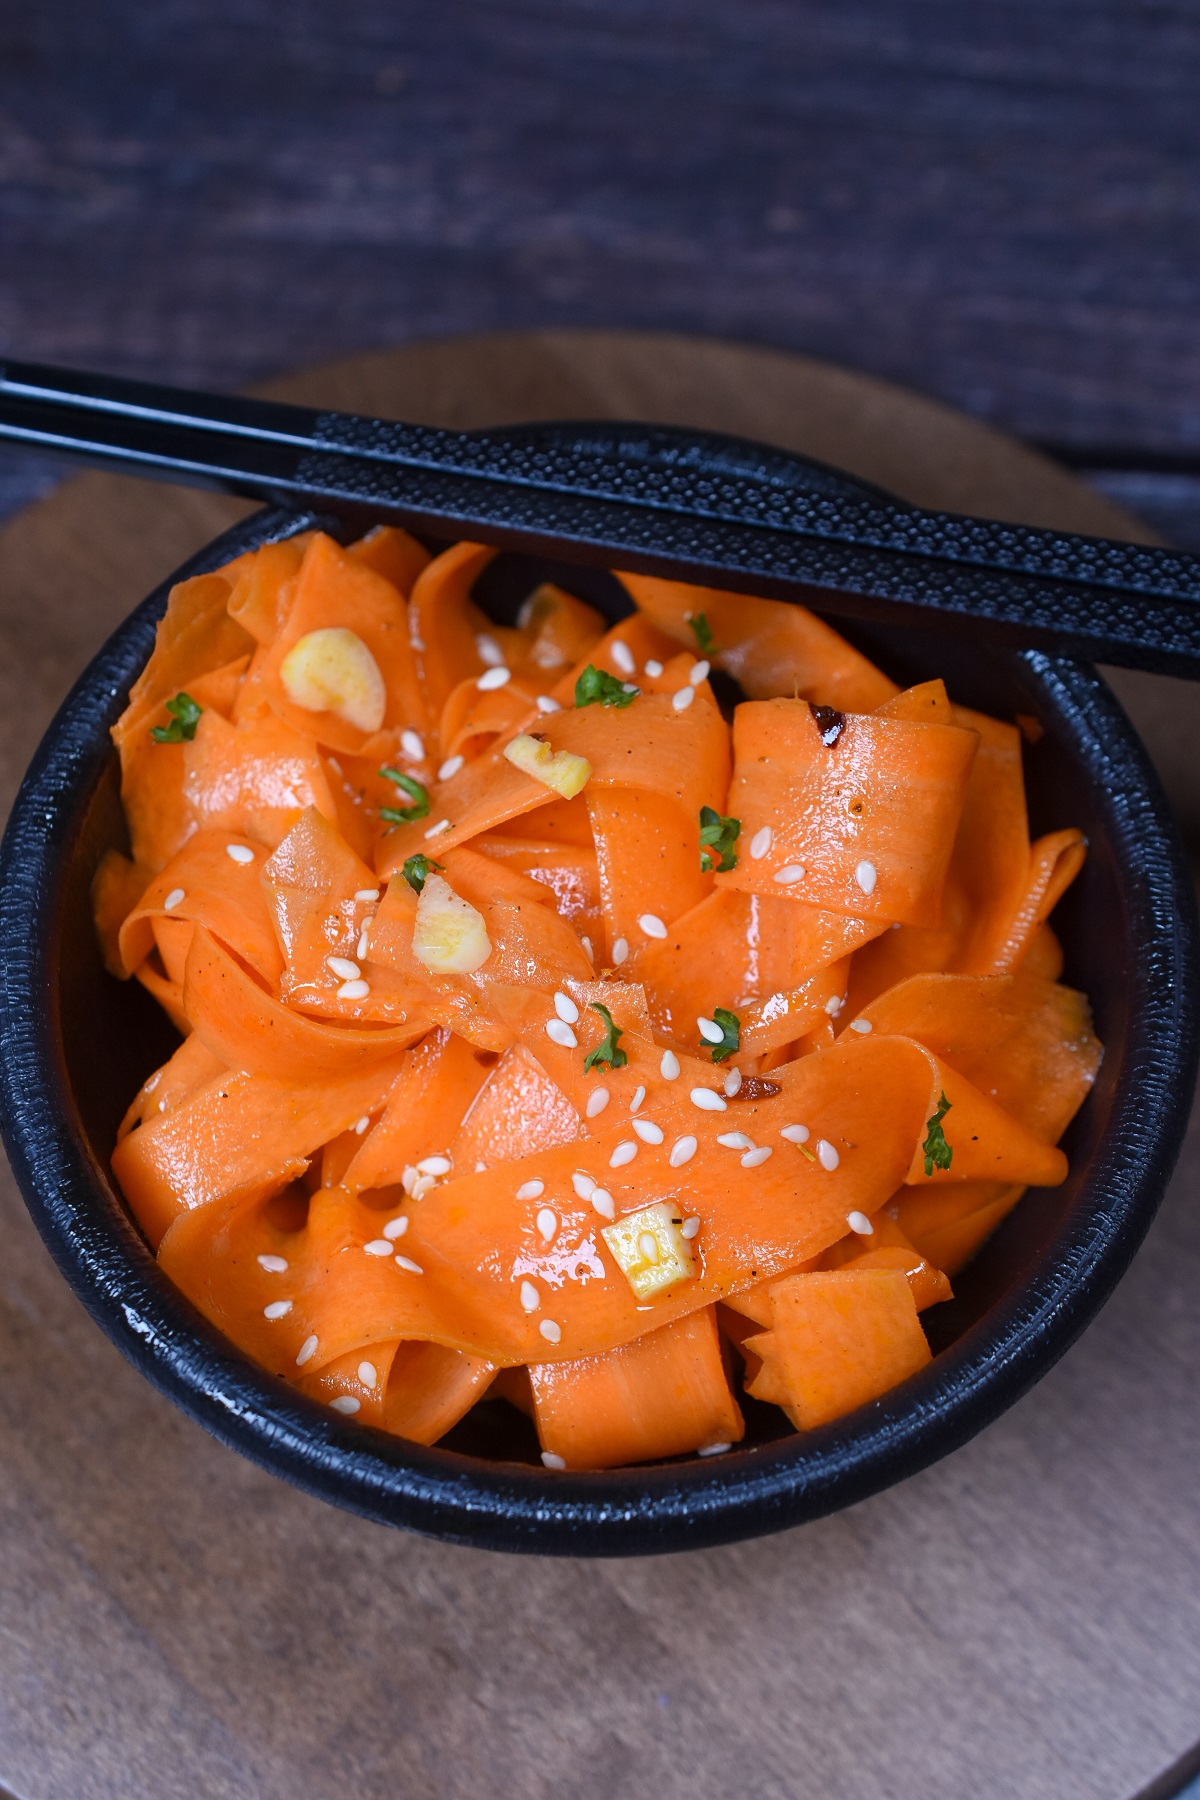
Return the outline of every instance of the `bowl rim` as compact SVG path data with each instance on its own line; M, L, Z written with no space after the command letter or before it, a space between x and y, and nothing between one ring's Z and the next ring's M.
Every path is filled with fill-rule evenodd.
M1134 964L1130 1034L1131 1075L1097 1144L1089 1181L1032 1271L920 1373L842 1422L712 1458L595 1472L552 1473L527 1464L494 1462L386 1436L334 1414L249 1362L167 1281L85 1139L62 1057L54 950L66 853L86 805L113 758L108 732L147 656L171 586L268 542L329 522L315 515L265 507L213 540L164 582L118 627L82 673L43 736L18 793L0 852L0 1128L24 1202L60 1270L101 1329L143 1375L220 1441L303 1489L374 1520L476 1547L566 1555L635 1555L702 1547L787 1528L854 1503L947 1455L1002 1413L1062 1356L1111 1293L1150 1225L1183 1140L1198 1061L1197 922L1191 875L1157 775L1115 697L1091 665L1032 651L998 653L1023 665L1077 749L1090 745L1139 940L1150 947Z

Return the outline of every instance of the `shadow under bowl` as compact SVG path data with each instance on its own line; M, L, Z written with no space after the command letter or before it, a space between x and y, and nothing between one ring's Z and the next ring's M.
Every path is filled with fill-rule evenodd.
M1075 824L1088 834L1090 857L1054 920L1066 947L1065 980L1089 993L1106 1053L1096 1085L1064 1141L1072 1171L1062 1188L1030 1191L956 1283L955 1299L923 1315L936 1354L932 1364L884 1397L826 1428L796 1435L777 1410L746 1401L747 1441L726 1455L595 1473L548 1474L527 1421L504 1402L482 1402L439 1447L426 1448L355 1425L250 1364L165 1278L123 1204L108 1167L117 1124L133 1092L178 1040L139 985L114 981L102 968L91 923L89 881L104 849L126 843L110 729L150 651L170 582L140 605L89 665L48 730L19 793L0 854L0 1094L4 1140L30 1213L62 1272L102 1329L143 1374L221 1441L306 1490L378 1521L477 1546L534 1553L628 1555L700 1547L788 1527L856 1502L946 1455L999 1415L1055 1362L1107 1298L1144 1234L1165 1188L1187 1121L1196 1065L1196 922L1191 879L1153 768L1113 695L1089 665L911 630L840 626L901 682L942 675L958 701L1001 716L1030 715L1042 729L1025 754L1032 830ZM616 580L592 567L502 554L481 583L482 604L503 621L537 579L560 579L614 618L630 608ZM216 540L172 579L213 569L243 551L310 525L313 520L265 510Z

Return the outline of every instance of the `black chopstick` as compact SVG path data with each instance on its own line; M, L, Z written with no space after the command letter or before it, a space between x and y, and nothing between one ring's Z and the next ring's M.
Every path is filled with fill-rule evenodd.
M316 508L356 524L388 519L435 538L465 536L515 549L809 601L824 611L949 630L1010 644L1195 677L1200 674L1200 556L944 514L911 507L836 470L798 456L707 434L634 424L541 425L460 433L9 361L0 365L0 438L108 466L303 509Z

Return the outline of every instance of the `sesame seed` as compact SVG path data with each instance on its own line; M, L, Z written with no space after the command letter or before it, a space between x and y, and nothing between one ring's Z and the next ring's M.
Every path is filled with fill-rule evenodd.
M419 1275L424 1273L423 1267L413 1260L403 1255L397 1254L394 1259L397 1266L406 1271Z
M391 1240L385 1237L381 1237L365 1243L363 1247L366 1254L376 1257L386 1257L392 1254L393 1248Z
M701 1224L699 1217L694 1215L685 1219L680 1229L682 1238L690 1241L698 1235Z
M567 1465L564 1458L557 1454L549 1451L543 1451L540 1456L544 1465L548 1470L557 1471L565 1470Z
M709 660L700 660L694 663L689 673L689 682L694 688L708 678L711 666Z
M724 1147L741 1151L755 1148L753 1139L740 1130L726 1133L719 1134L716 1141Z
M408 1215L399 1215L386 1222L382 1229L382 1235L393 1242L407 1232L409 1224Z
M287 1259L274 1254L259 1254L256 1259L260 1266L268 1273L281 1273L286 1271L289 1265Z
M809 1128L801 1124L792 1124L781 1128L780 1136L796 1144L806 1143L810 1136Z
M359 1000L367 997L370 991L369 985L365 980L359 979L345 981L337 990L337 997L347 1000Z
M696 1087L691 1090L690 1097L694 1105L701 1110L714 1112L726 1110L727 1103L723 1096L718 1094L714 1091L703 1087Z
M745 1168L754 1168L760 1166L773 1154L771 1145L749 1149L741 1158L741 1166Z
M625 1166L637 1156L638 1146L634 1141L626 1140L616 1145L611 1154L609 1161L609 1167L614 1168Z
M591 1193L590 1202L596 1212L610 1220L615 1218L615 1205L612 1195L605 1189L596 1186Z
M477 679L476 688L481 691L493 691L502 688L511 680L512 670L503 666L496 666L488 669Z
M450 822L448 818L443 818L424 832L423 837L427 841L441 835L446 831L450 829Z
M443 1176L449 1173L452 1167L451 1159L443 1155L434 1154L419 1160L416 1166L420 1174L431 1176Z
M581 944L590 962L594 962L594 954L592 942L589 936L585 934L581 934L580 939Z
M438 780L447 781L453 778L464 766L465 758L460 754L456 754L443 761L438 770Z
M740 1069L734 1067L726 1077L723 1085L725 1095L730 1098L734 1097L741 1089L743 1078Z
M521 1306L526 1313L536 1312L540 1306L540 1294L538 1289L530 1280L524 1280L521 1285L519 1297Z
M245 865L254 863L254 851L248 847L240 844L231 843L226 845L226 853L236 864Z
M749 845L749 856L755 860L761 860L766 856L771 847L773 840L773 831L771 826L766 825L754 834Z
M874 891L877 881L877 872L875 867L871 862L863 860L857 866L855 872L855 879L861 890L868 895Z
M677 1139L673 1145L669 1155L669 1162L671 1167L676 1168L683 1166L692 1159L697 1149L697 1139L692 1135L685 1135Z
M635 1118L633 1122L633 1128L637 1136L645 1143L657 1145L662 1143L664 1134L660 1126L648 1119Z
M521 1201L527 1201L539 1198L545 1192L545 1182L535 1178L520 1185L516 1191L516 1200Z
M723 1442L700 1447L696 1450L698 1455L706 1457L728 1453L732 1448L732 1444L728 1442Z
M585 1108L585 1114L589 1119L597 1117L608 1106L610 1099L610 1093L608 1089L602 1086L596 1088L588 1097Z
M663 674L663 664L656 659L648 659L644 665L644 673L655 680Z
M401 1184L405 1193L411 1196L418 1178L418 1171L411 1165L406 1165L402 1171Z
M278 1320L292 1311L293 1303L291 1299L275 1301L269 1304L263 1309L265 1317L272 1321Z
M327 759L329 766L340 779L343 775L343 770L341 765L331 754Z
M361 1404L360 1400L354 1396L344 1395L333 1399L330 1403L330 1408L341 1414L348 1416L355 1414L360 1410Z
M173 911L186 897L185 890L177 887L169 892L162 903L164 911Z
M626 675L633 675L636 671L636 662L627 644L622 639L614 639L610 646L610 653L613 661L621 672Z
M684 686L675 693L672 700L673 709L678 712L684 711L691 705L695 698L695 689L690 686Z
M365 1360L358 1365L357 1374L359 1379L365 1387L371 1390L376 1388L378 1381L378 1372L376 1366L369 1361Z
M622 685L625 692L636 696L640 691L635 684L625 681Z
M163 1070L159 1068L143 1085L143 1091L147 1094L152 1093L159 1083L162 1077Z
M857 1033L863 1034L867 1034L871 1032L873 1027L871 1021L863 1019L858 1019L851 1022L851 1029Z
M411 729L405 729L401 734L400 740L401 748L407 757L415 761L423 761L425 757L425 745L420 735Z
M310 1334L302 1344L296 1358L296 1366L303 1366L312 1358L318 1347L319 1340L315 1334Z
M620 966L625 962L629 954L629 946L627 940L622 937L614 941L612 948L612 958L614 966Z
M411 1192L412 1199L420 1200L437 1185L436 1178L431 1175L424 1175L416 1177Z
M356 956L361 961L366 959L368 948L368 930L365 924L360 934L356 948Z
M579 1009L576 1003L567 995L561 991L555 993L553 1000L554 1008L559 1019L571 1025L575 1024L579 1017Z
M789 864L773 872L773 880L778 884L786 886L794 885L804 878L805 870L803 866L798 864Z
M817 1141L816 1148L817 1158L822 1168L831 1172L839 1167L840 1159L839 1153L832 1143L822 1138Z
M824 1009L826 1013L832 1017L836 1017L841 1011L844 1004L844 996L833 995L827 1001Z
M665 1050L662 1056L660 1064L660 1073L663 1079L672 1080L677 1079L682 1069L677 1056L672 1050Z
M550 714L562 710L562 705L557 699L547 695L538 695L536 701L537 708L540 714Z
M550 1207L544 1207L538 1211L536 1219L537 1228L543 1240L547 1243L551 1241L557 1232L559 1223L557 1215Z
M477 1161L474 1165L473 1172L476 1174L486 1172L487 1164L482 1161Z
M355 891L354 900L363 902L374 901L379 898L379 892L378 888L365 888Z
M423 639L416 634L410 634L410 645L413 650L419 653L424 651L426 647Z
M723 1029L713 1020L700 1014L697 1018L697 1026L702 1037L707 1041L714 1044L719 1044L723 1041L724 1035Z
M667 938L667 927L660 917L651 913L645 913L639 917L638 922L639 927L645 935L654 939L661 940Z
M495 640L485 634L477 634L476 639L476 647L481 660L490 667L497 667L504 664L504 652Z
M356 1123L353 1128L356 1135L363 1136L367 1130L370 1124L370 1119L368 1115L362 1115Z
M590 1198L597 1185L593 1178L585 1172L577 1171L572 1176L572 1183L575 1192L579 1198L586 1200Z
M631 1100L629 1109L631 1114L636 1114L639 1110L644 1101L646 1094L646 1089L644 1085L639 1085L636 1090Z
M541 1321L539 1328L540 1334L549 1342L556 1344L561 1341L561 1328L554 1320L546 1319Z
M338 955L326 957L326 965L334 975L343 981L358 979L362 973L358 964L351 959Z
M650 1232L644 1232L638 1235L638 1249L643 1262L654 1263L659 1262L659 1251L658 1242L654 1234Z
M874 1229L869 1217L859 1210L853 1210L847 1216L847 1223L851 1231L859 1235L874 1235Z
M579 1040L571 1026L560 1019L556 1018L547 1022L544 1028L547 1036L556 1044L565 1048L576 1048Z

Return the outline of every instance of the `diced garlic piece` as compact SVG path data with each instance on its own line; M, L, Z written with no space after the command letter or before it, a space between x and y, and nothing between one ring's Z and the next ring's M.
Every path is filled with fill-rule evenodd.
M491 953L492 947L482 915L466 901L456 894L443 877L431 871L418 898L412 941L413 954L434 973L470 973L481 967Z
M661 1201L622 1218L601 1230L601 1234L637 1299L644 1302L694 1276L694 1265L691 1250L682 1230L684 1221L677 1208Z
M383 676L368 646L357 634L342 626L315 630L298 639L280 664L280 678L290 701L304 710L313 712L328 711L366 734L379 730L385 718L387 695Z
M513 765L565 798L572 798L582 790L591 776L591 766L587 759L567 751L554 752L550 745L522 732L504 748L504 755Z

